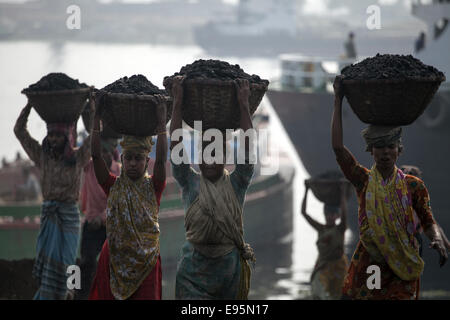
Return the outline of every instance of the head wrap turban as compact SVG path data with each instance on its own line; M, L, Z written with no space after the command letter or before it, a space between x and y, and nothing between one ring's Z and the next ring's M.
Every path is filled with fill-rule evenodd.
M381 147L397 142L401 143L401 138L402 128L397 126L384 126L370 125L366 129L362 130L362 135L366 142L367 146L366 151L371 151L373 146L377 147Z
M402 164L401 169L405 174L408 174L413 175L421 179L422 177L422 173L420 169L418 167L410 165L403 165Z
M128 151L132 151L140 153L145 153L147 154L151 152L154 143L151 136L141 137L140 136L124 135L122 140L120 144L124 152Z

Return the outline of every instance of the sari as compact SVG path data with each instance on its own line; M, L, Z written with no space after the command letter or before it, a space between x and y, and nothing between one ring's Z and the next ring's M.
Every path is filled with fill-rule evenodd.
M108 201L106 226L107 232L107 239L102 249L96 274L90 294L89 299L115 299L119 300L139 298L144 299L161 299L161 269L159 241L160 232L158 219L159 201L166 182L158 182L146 175L136 181L131 181L123 172L118 178L111 174L108 182L102 186L107 194L109 194ZM141 293L145 289L147 293Z
M353 256L344 282L343 293L343 299L417 299L420 277L424 264L419 254L417 241L414 236L415 232L413 210L417 213L422 227L426 229L435 223L432 213L428 192L422 180L410 175L405 175L396 167L389 179L383 180L375 166L370 171L358 163L351 153L347 151L342 156L336 158L344 174L356 189L359 204L358 219L360 238ZM371 275L368 271L369 266L379 266L380 274L380 289L370 289L367 284Z
M311 287L313 297L323 300L333 300L340 299L342 292L343 285L348 266L348 260L344 253L343 244L344 246L344 235L345 231L338 226L334 226L332 227L327 227L323 230L319 232L319 236L317 242L317 246L319 253L314 269L311 276Z
M235 170L231 175L225 170L224 174L217 182L213 183L199 175L187 166L181 165L177 166L173 165L174 176L180 184L183 190L183 197L189 205L185 215L186 242L182 250L182 256L177 268L176 287L176 299L247 299L250 285L251 271L249 261L254 261L254 255L250 245L244 242L243 233L243 222L242 218L244 197L253 173L253 165L237 165Z

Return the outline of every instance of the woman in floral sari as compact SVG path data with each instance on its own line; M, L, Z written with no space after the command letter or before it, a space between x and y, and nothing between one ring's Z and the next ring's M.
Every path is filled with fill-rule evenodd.
M425 233L431 242L430 247L436 249L440 255L440 266L444 264L448 257L441 235L432 214L428 192L422 180L413 176L404 174L395 164L402 149L400 127L370 126L362 132L368 146L366 150L372 154L375 163L370 170L359 164L352 154L343 144L342 113L342 104L343 96L341 78L337 77L334 84L335 100L332 124L332 145L337 161L346 177L355 187L359 204L358 216L360 239L354 252L344 284L343 299L418 299L419 280L425 264L419 254L414 225L413 211L415 210ZM380 288L369 289L367 283L372 274L368 272L368 266L377 266L380 271Z
M161 261L159 251L159 232L158 213L161 196L164 189L166 176L165 167L167 154L166 119L166 109L163 97L158 96L159 104L156 111L158 120L156 155L153 176L147 176L148 155L152 146L152 137L125 136L121 142L123 153L121 157L123 166L120 176L116 176L110 173L101 155L101 150L99 134L100 123L99 116L95 118L92 143L92 152L95 174L100 185L108 196L107 205L106 231L107 237L101 252L96 274L90 294L89 300L123 300L127 299L140 300L160 300L162 295L162 284Z

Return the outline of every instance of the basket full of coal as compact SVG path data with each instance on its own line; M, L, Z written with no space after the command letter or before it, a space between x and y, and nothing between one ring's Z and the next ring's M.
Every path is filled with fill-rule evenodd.
M154 95L161 95L165 98L167 110L167 118L166 123L170 120L172 107L172 100L167 94L165 90L160 89L154 85L143 75L134 75L130 77L124 77L104 87L97 95L103 95L99 104L99 111L103 122L113 130L118 133L127 135L144 136L156 135L157 120L156 115L157 100Z
M348 199L350 196L350 182L344 178L341 172L332 170L330 170L309 179L305 182L310 188L313 193L318 200L326 204L334 206L340 206L341 200L342 192L346 192L346 198ZM344 184L346 187L344 190L342 187Z
M408 125L414 122L424 111L429 104L440 85L445 79L444 74L432 66L426 65L419 60L410 55L378 54L376 56L368 58L356 64L346 67L341 71L344 93L353 111L362 122L377 125Z
M249 107L251 115L255 112L268 88L269 81L262 79L256 75L249 75L238 65L232 65L227 62L218 60L204 60L200 59L181 68L181 70L173 75L164 78L164 85L170 95L174 76L184 76L184 96L182 116L184 121L190 126L194 128L194 121L202 121L202 130L213 128L222 130L239 128L240 112L237 100L236 92L234 81L238 79L245 79L249 81L250 88Z
M87 85L72 78L63 73L49 73L37 82L22 90L22 93L26 95L29 101L41 118L48 123L73 123L77 121L86 104L91 89Z

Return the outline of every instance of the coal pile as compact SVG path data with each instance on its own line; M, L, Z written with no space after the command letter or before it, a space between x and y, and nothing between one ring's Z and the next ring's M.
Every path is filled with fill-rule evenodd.
M150 95L159 94L166 95L166 91L160 89L156 86L151 83L145 76L138 74L140 75L134 75L130 77L125 77L121 78L114 82L104 87L102 90L111 93L135 94L140 95Z
M34 84L32 84L27 88L22 91L25 93L44 91L50 91L69 90L73 90L83 88L89 88L85 83L81 83L76 79L70 77L63 73L50 73L43 77L37 82Z
M376 56L367 58L359 63L343 68L341 72L344 80L368 80L375 79L379 80L384 79L415 79L419 78L434 79L438 80L444 78L444 74L432 66L426 65L419 60L410 55L384 54L383 55L377 54Z
M180 71L169 77L165 77L165 79L177 76L185 76L186 80L191 79L215 79L225 81L240 79L247 79L251 85L251 83L259 84L264 83L268 84L268 81L262 79L257 75L250 75L244 72L242 68L238 64L234 65L224 61L216 60L206 60L200 59L181 68Z

